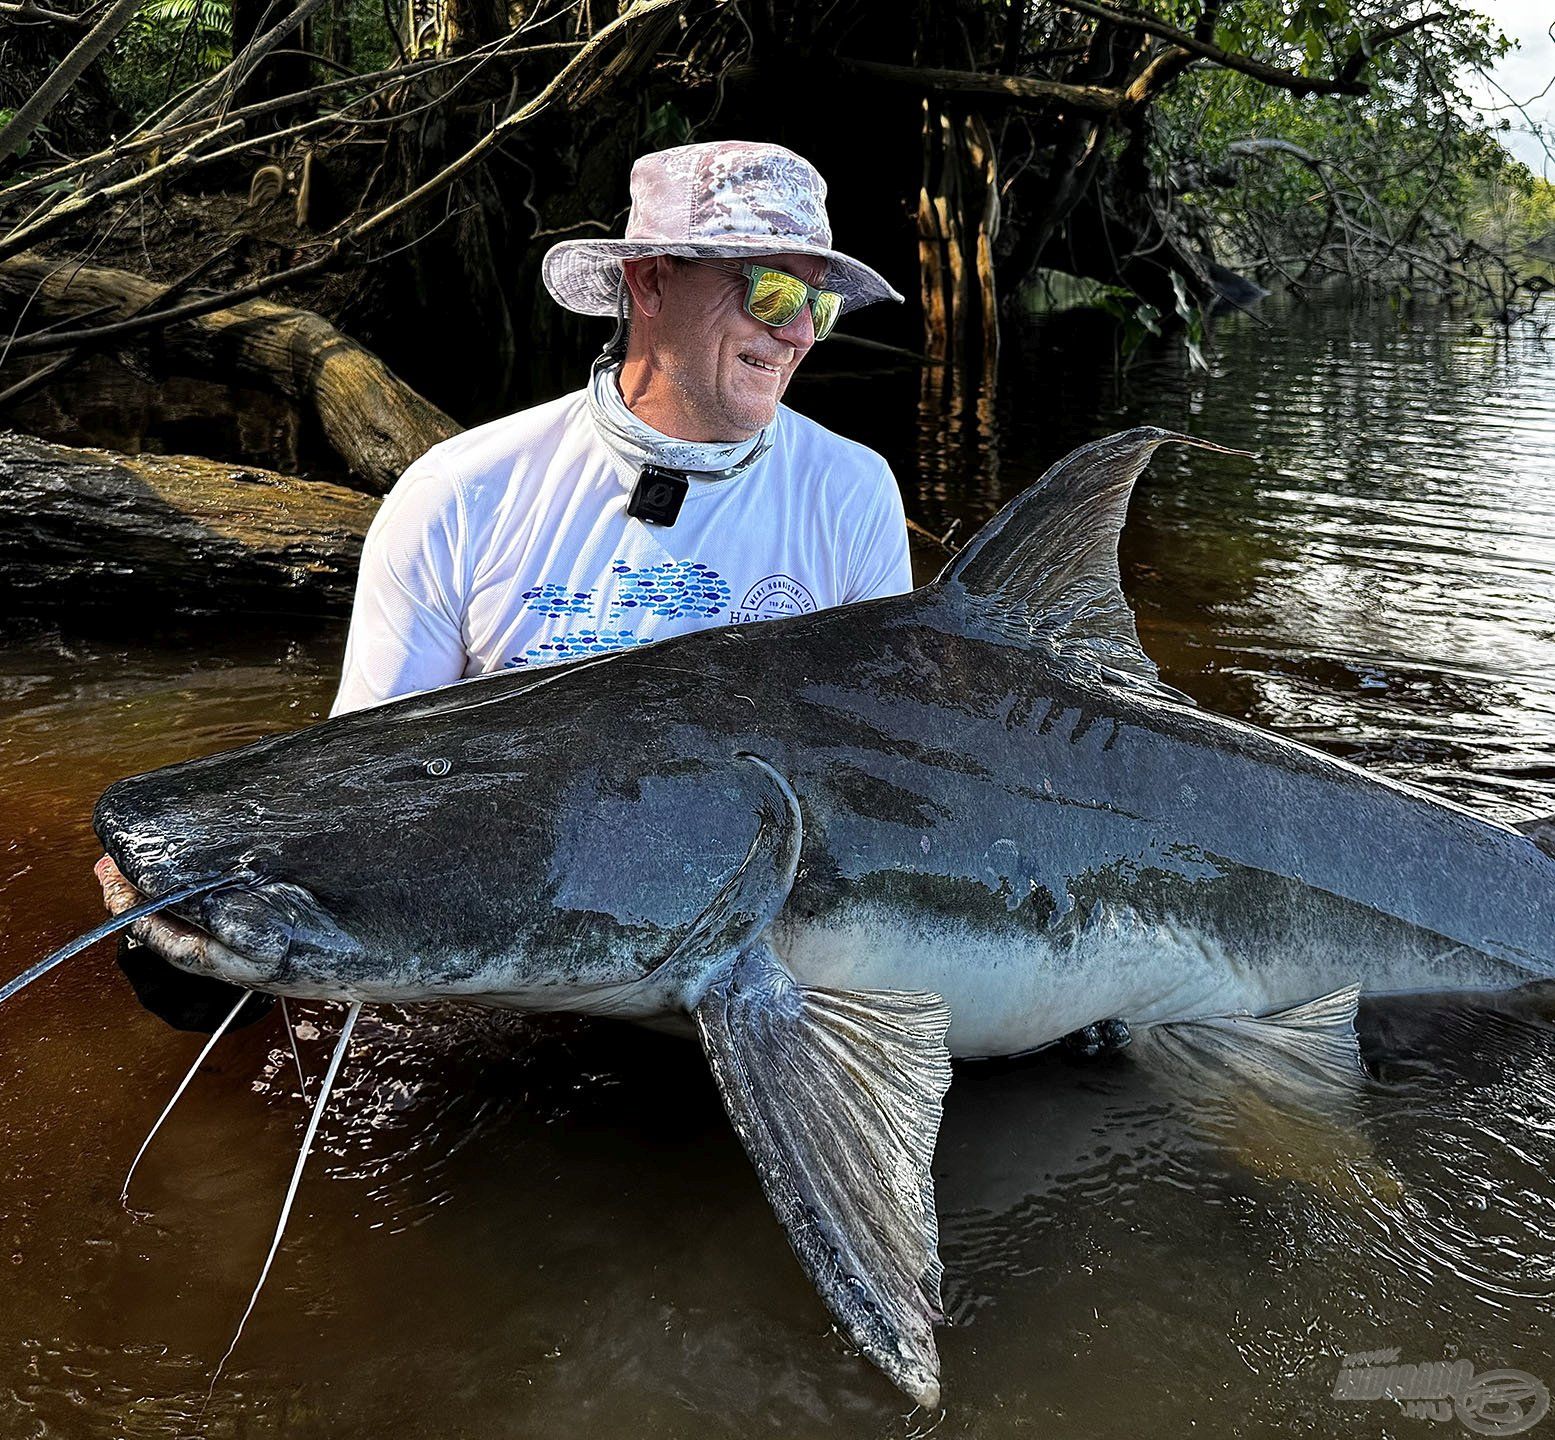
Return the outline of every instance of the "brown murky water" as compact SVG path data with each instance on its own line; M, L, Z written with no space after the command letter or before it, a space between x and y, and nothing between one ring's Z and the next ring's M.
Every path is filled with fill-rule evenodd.
M936 1165L952 1326L940 1333L948 1414L910 1417L890 1386L839 1344L771 1217L693 1045L607 1024L494 1018L445 1009L363 1015L270 1283L203 1416L210 1437L852 1436L1470 1434L1463 1419L1424 1419L1392 1401L1332 1398L1343 1354L1397 1348L1401 1361L1459 1360L1555 1381L1555 1034L1535 1008L1420 1001L1366 1013L1364 1043L1379 1077L1342 1128L1312 1127L1197 1092L1137 1061L963 1068L950 1091ZM995 424L912 429L911 396L891 411L891 384L814 386L795 401L885 449L917 487L915 514L933 529L962 514L974 523L1078 439L1144 419L1260 450L1258 463L1165 452L1137 494L1124 562L1146 641L1170 680L1215 708L1252 719L1507 819L1555 811L1555 351L1526 338L1508 344L1443 316L1321 308L1223 324L1214 375L1192 375L1169 355L1118 368L1088 325L1050 320L1013 352ZM0 1012L0 1437L162 1437L195 1433L206 1390L260 1267L307 1113L292 1056L273 1017L224 1040L143 1162L127 1211L117 1193L135 1149L201 1045L140 1010L105 945L39 983ZM229 630L88 640L34 632L0 649L0 976L9 976L95 919L91 802L117 776L310 722L328 705L341 636L277 637L236 621ZM341 1014L305 1005L301 1059L314 1095Z

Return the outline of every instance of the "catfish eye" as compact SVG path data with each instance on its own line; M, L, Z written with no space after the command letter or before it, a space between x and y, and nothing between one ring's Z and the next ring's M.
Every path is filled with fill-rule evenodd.
M445 758L439 757L427 761L425 767L427 774L435 778L440 778L449 774L451 770L451 762Z

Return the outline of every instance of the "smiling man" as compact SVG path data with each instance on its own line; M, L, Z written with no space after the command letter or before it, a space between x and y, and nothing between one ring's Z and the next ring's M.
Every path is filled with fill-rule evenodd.
M642 644L699 628L786 616L902 591L911 585L903 507L894 479L880 456L794 413L780 403L798 365L845 311L900 295L875 271L832 248L822 178L807 161L778 145L714 141L639 158L631 176L632 208L624 239L564 242L547 254L542 276L553 299L577 313L618 317L617 331L583 390L466 432L433 448L400 478L368 534L335 714L507 667L524 667Z

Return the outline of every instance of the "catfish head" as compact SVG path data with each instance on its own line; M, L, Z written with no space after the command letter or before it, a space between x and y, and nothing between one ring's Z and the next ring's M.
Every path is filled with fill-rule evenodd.
M650 974L694 984L697 966L665 962L685 957L694 933L724 953L728 939L704 936L718 899L747 867L766 815L783 807L770 774L725 754L671 753L649 745L629 754L599 717L609 698L592 685L561 687L531 674L491 677L333 719L307 730L123 780L102 795L92 821L106 852L97 873L115 913L195 885L205 891L135 924L138 937L176 965L254 989L301 996L394 1002L456 996L527 1008L654 1013L696 997L634 990Z

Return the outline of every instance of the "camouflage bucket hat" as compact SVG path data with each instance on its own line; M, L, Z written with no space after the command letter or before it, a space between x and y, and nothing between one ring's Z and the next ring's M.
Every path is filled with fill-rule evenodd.
M632 204L624 239L563 241L545 255L541 276L556 302L580 314L615 316L623 261L664 254L695 258L790 254L820 257L829 265L824 287L843 294L845 312L879 300L904 298L875 270L834 249L825 207L826 183L810 162L782 146L752 142L720 141L678 147L642 156L633 165L630 184Z

